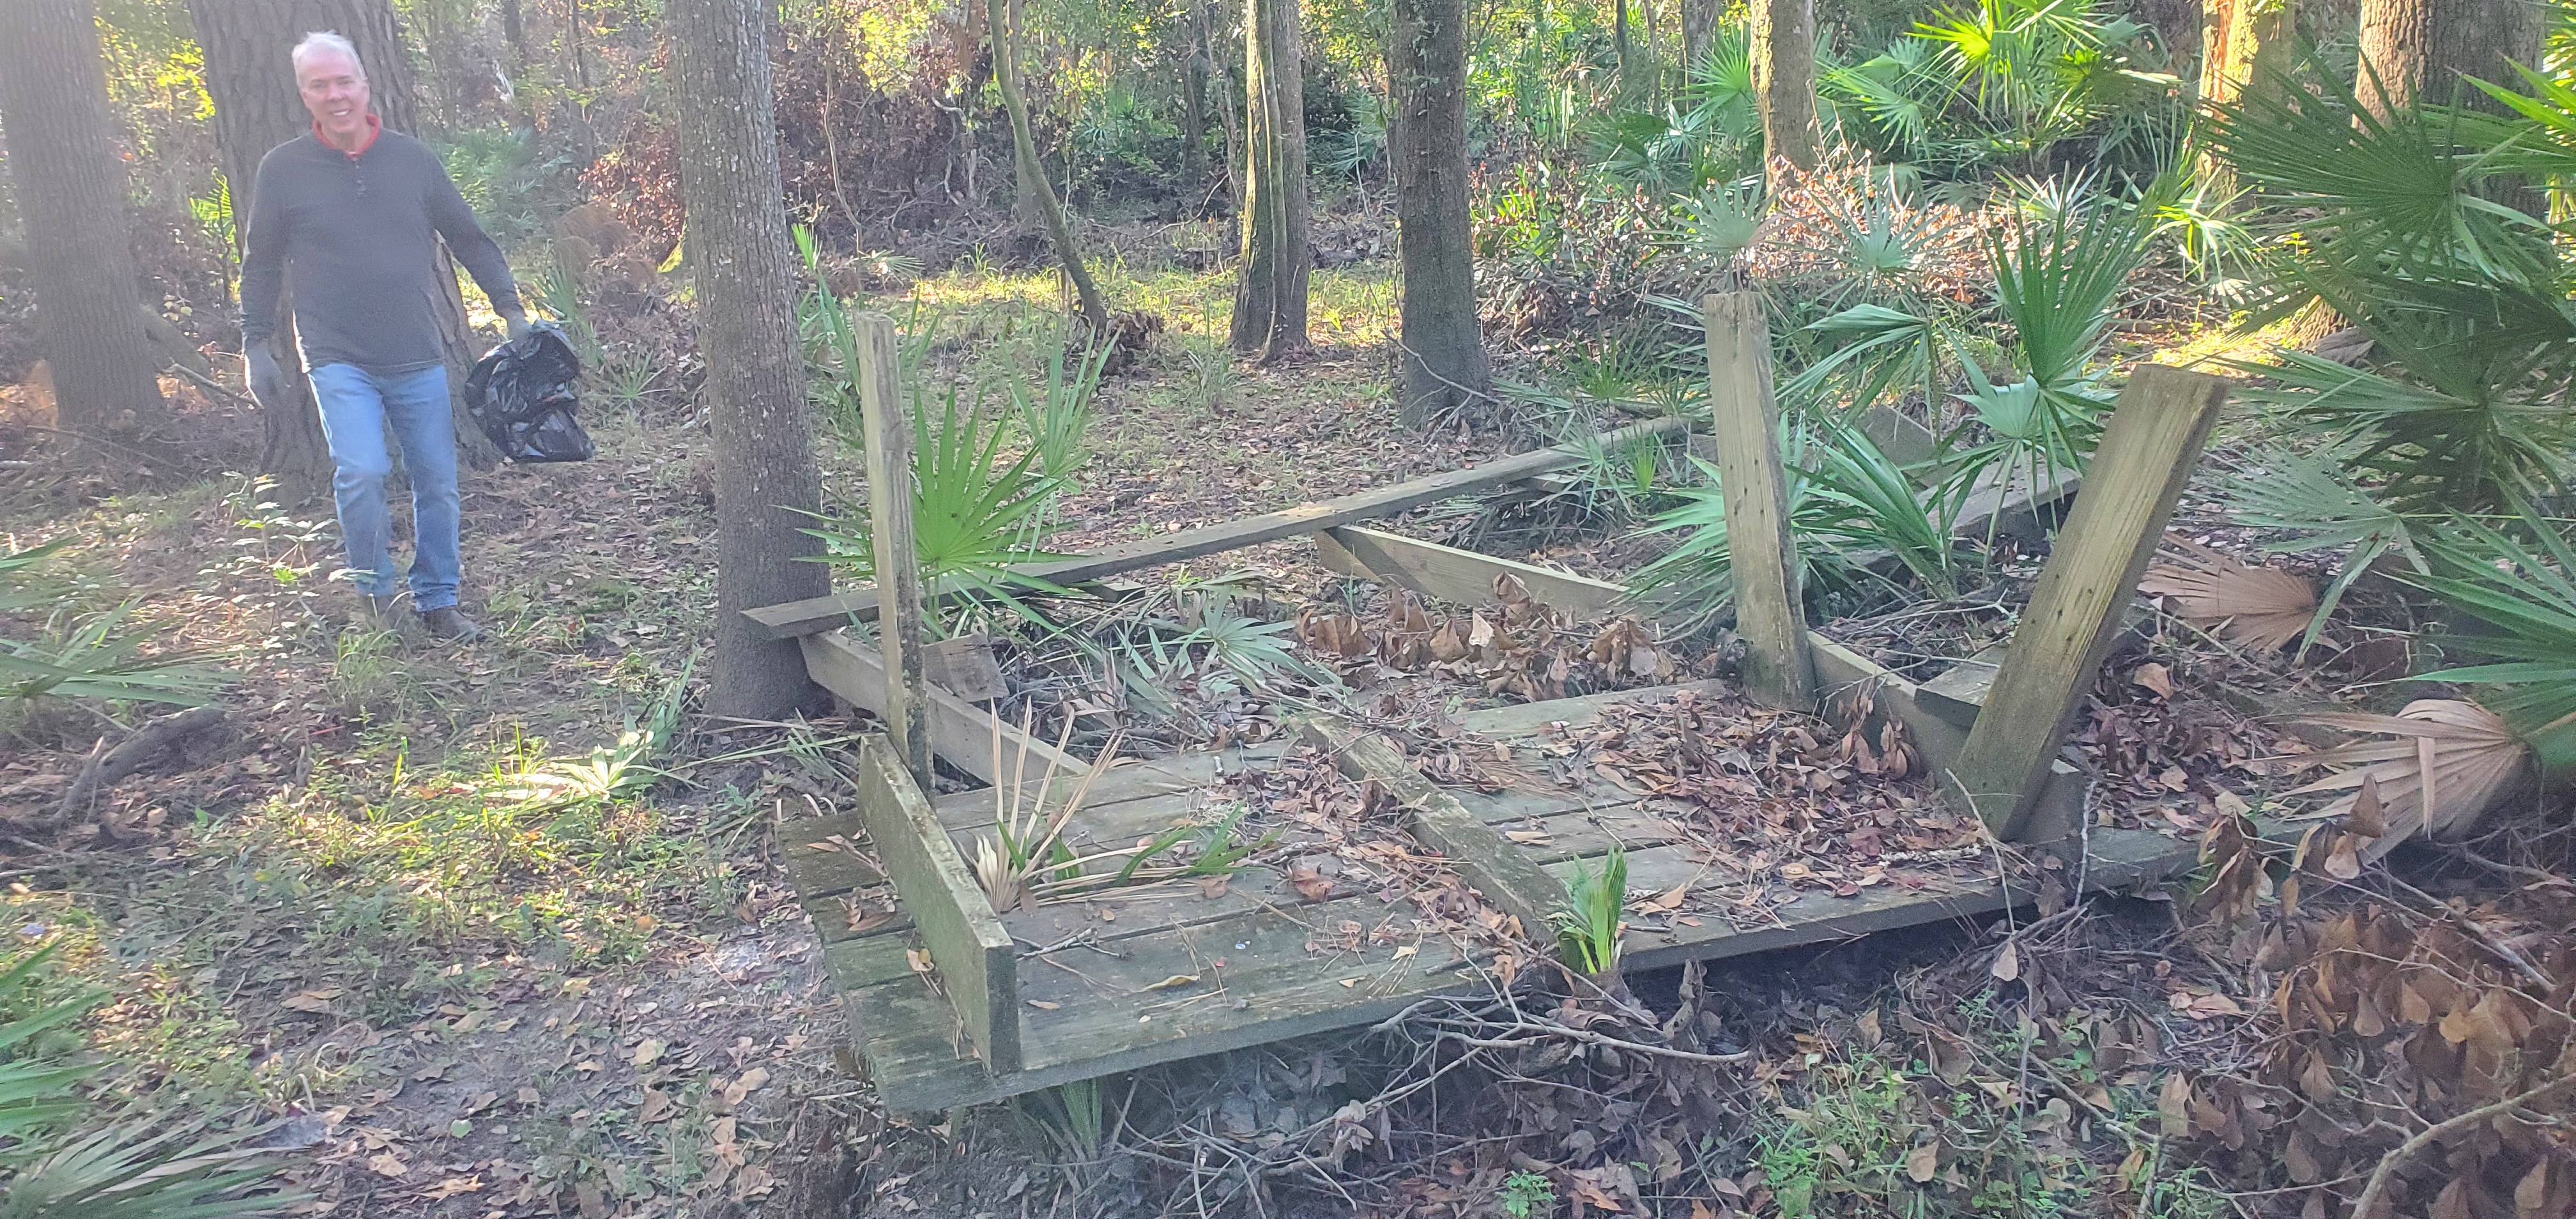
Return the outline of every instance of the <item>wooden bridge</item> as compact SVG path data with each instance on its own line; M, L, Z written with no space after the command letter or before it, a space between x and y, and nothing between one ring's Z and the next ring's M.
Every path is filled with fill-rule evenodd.
M1152 1065L1382 1020L1425 996L1489 994L1498 983L1495 940L1426 929L1413 902L1391 888L1325 883L1252 864L1213 884L1113 889L996 912L965 861L978 835L996 832L996 792L1056 761L1057 799L1089 764L1003 726L989 710L925 681L904 620L918 614L920 590L895 587L879 636L893 661L846 629L880 616L874 590L750 611L775 636L799 638L815 682L888 720L891 732L862 744L857 813L783 825L778 838L847 1006L855 1051L888 1108L935 1111ZM1804 627L1785 522L1785 497L1760 317L1713 296L1710 315L1716 439L1735 549L1748 691L1774 705L1898 726L1956 803L1992 829L1984 841L2041 867L1930 871L1844 895L1812 890L1752 921L1632 913L1622 964L1639 969L1752 953L1993 912L2036 897L2021 876L2049 870L2097 890L2153 885L2193 865L2197 849L2156 833L2087 827L2084 775L2058 755L2064 729L2090 685L2223 395L2223 382L2173 370L2142 369L2125 394L2006 657L1930 693ZM1094 781L1065 832L1075 842L1119 845L1200 820L1244 771L1272 767L1303 745L1398 808L1407 860L1453 879L1540 944L1575 867L1596 866L1615 841L1628 851L1631 897L1690 892L1707 872L1710 844L1685 841L1659 797L1547 778L1539 760L1618 704L1713 692L1705 685L1658 688L1468 712L1461 726L1493 749L1501 792L1435 785L1389 743L1329 716L1303 722L1294 741L1117 765ZM1518 578L1537 600L1582 614L1636 601L1621 586L1366 529L1364 522L1445 499L1510 491L1585 461L1572 445L1034 567L1030 573L1071 585L1308 533L1341 573L1461 604L1491 600L1498 574ZM909 469L908 445L881 390L869 403L872 472ZM923 749L991 786L935 798L925 794ZM2074 487L1992 488L1991 514L2031 513ZM1601 446L1682 435L1686 422L1665 418L1605 434ZM880 555L878 571L906 572L904 556Z

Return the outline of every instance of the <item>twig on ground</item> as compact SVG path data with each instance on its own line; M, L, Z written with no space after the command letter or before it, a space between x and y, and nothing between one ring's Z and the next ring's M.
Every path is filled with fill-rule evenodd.
M2396 1168L2417 1153L2444 1137L2500 1116L2506 1115L2547 1095L2576 1084L2576 1075L2569 1075L2543 1084L2512 1097L2451 1117L2418 1133L2384 1158L2372 1174L2355 1203L2351 1213L2359 1219L2370 1217Z
M194 708L157 719L111 750L104 749L104 736L64 794L56 810L56 826L67 824L75 812L89 805L98 795L137 770L167 748L223 722L225 712L220 707L211 705Z

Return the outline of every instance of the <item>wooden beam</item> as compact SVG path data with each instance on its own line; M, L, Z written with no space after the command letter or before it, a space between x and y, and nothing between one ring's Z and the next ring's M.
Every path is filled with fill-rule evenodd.
M1583 620L1624 606L1629 591L1621 585L1355 526L1345 526L1317 532L1315 538L1322 565L1337 572L1460 604L1477 605L1495 601L1494 581L1505 574L1516 578L1537 601Z
M1745 684L1750 695L1776 706L1810 710L1815 704L1815 681L1801 599L1800 566L1788 519L1788 484L1778 446L1779 414L1774 392L1769 340L1762 293L1749 292L1711 293L1703 301L1713 433L1716 440L1737 612L1737 634L1746 641Z
M992 766L993 713L935 685L925 686L924 717L934 755L988 783L1000 781ZM884 659L874 650L837 630L800 637L808 670L815 682L853 705L881 714L886 687ZM1042 769L1044 760L1053 755L1061 768L1078 771L1088 767L1088 761L1057 752L1049 742L1031 739L1027 745L1033 764ZM1002 723L1006 753L1015 758L1021 747L1021 735L1014 724Z
M2219 377L2151 364L2140 366L2121 395L2092 463L2087 486L2061 531L1961 756L1947 774L1952 787L2002 838L2013 840L2025 829L2067 726L2080 707L2119 631L2119 623L2225 400L2228 383Z
M1017 1070L1022 1062L1015 946L920 788L912 782L895 747L878 735L862 741L859 753L859 801L871 844L887 870L967 1034L989 1070L999 1074Z
M914 538L914 444L901 386L895 322L883 313L862 313L852 317L864 431L864 454L877 585L891 601L892 611L882 622L879 651L887 670L897 678L885 684L880 715L910 776L926 791L934 780L922 643L923 598Z
M1561 446L1510 456L1478 466L1270 513L1120 544L1090 555L1017 567L1017 572L1061 584L1076 584L1126 572L1176 563L1320 530L1375 519L1533 476L1580 465L1586 459L1578 446ZM865 589L743 611L773 638L798 637L877 617L876 590ZM1667 418L1630 425L1598 437L1597 445L1617 445L1635 438L1687 430L1687 419ZM945 597L964 586L944 580L934 592Z
M1531 859L1530 854L1489 827L1447 792L1423 777L1394 747L1377 735L1361 733L1346 721L1328 716L1307 720L1301 734L1308 743L1332 755L1340 771L1356 781L1374 780L1405 809L1407 833L1452 861L1463 878L1498 909L1520 920L1523 937L1542 944L1552 939L1549 919L1569 902L1563 885Z

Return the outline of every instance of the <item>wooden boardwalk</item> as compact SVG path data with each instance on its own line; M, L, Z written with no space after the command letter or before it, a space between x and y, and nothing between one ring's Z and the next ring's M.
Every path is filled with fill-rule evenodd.
M1492 983L1464 943L1413 932L1413 904L1362 891L1311 902L1273 867L1244 867L1213 897L1194 885L1171 885L1038 905L998 916L1016 947L1016 1070L994 1073L976 1055L956 1001L935 989L919 934L893 901L892 884L866 864L866 831L857 815L791 823L778 832L790 869L825 941L828 973L847 1001L854 1047L887 1106L900 1112L942 1110L1136 1068L1378 1021L1427 996L1488 994ZM1466 880L1504 909L1537 901L1549 886L1618 840L1630 851L1632 900L1688 884L1709 870L1650 798L1606 798L1521 777L1496 794L1457 790L1405 802L1462 811L1459 823L1417 825L1416 839L1435 839ZM1758 928L1735 927L1723 919L1636 918L1630 928L1624 962L1632 970L1753 953L1987 913L2032 897L1985 878L1931 874L1846 897L1802 895ZM1086 842L1126 843L1202 813L1222 775L1275 762L1285 745L1124 765L1098 781L1074 823ZM2195 849L2152 832L2095 830L2083 874L2097 890L2148 885L2192 865ZM1610 702L1669 695L1669 688L1468 713L1467 730L1528 750L1551 721L1581 727ZM941 797L932 808L963 849L994 822L991 789ZM1376 741L1343 750L1343 768L1397 790L1426 783ZM2031 856L2072 853L2067 845L2020 848ZM851 931L854 900L864 931Z

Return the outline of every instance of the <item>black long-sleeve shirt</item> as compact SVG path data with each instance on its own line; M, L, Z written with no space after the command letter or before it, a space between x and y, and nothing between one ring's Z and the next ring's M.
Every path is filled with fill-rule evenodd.
M245 344L265 341L274 329L281 281L291 288L297 334L308 366L345 362L379 374L417 370L441 362L435 244L439 235L496 305L506 312L519 304L513 278L499 246L482 230L436 156L415 138L383 130L357 154L343 153L309 132L268 152L257 169L241 285Z

